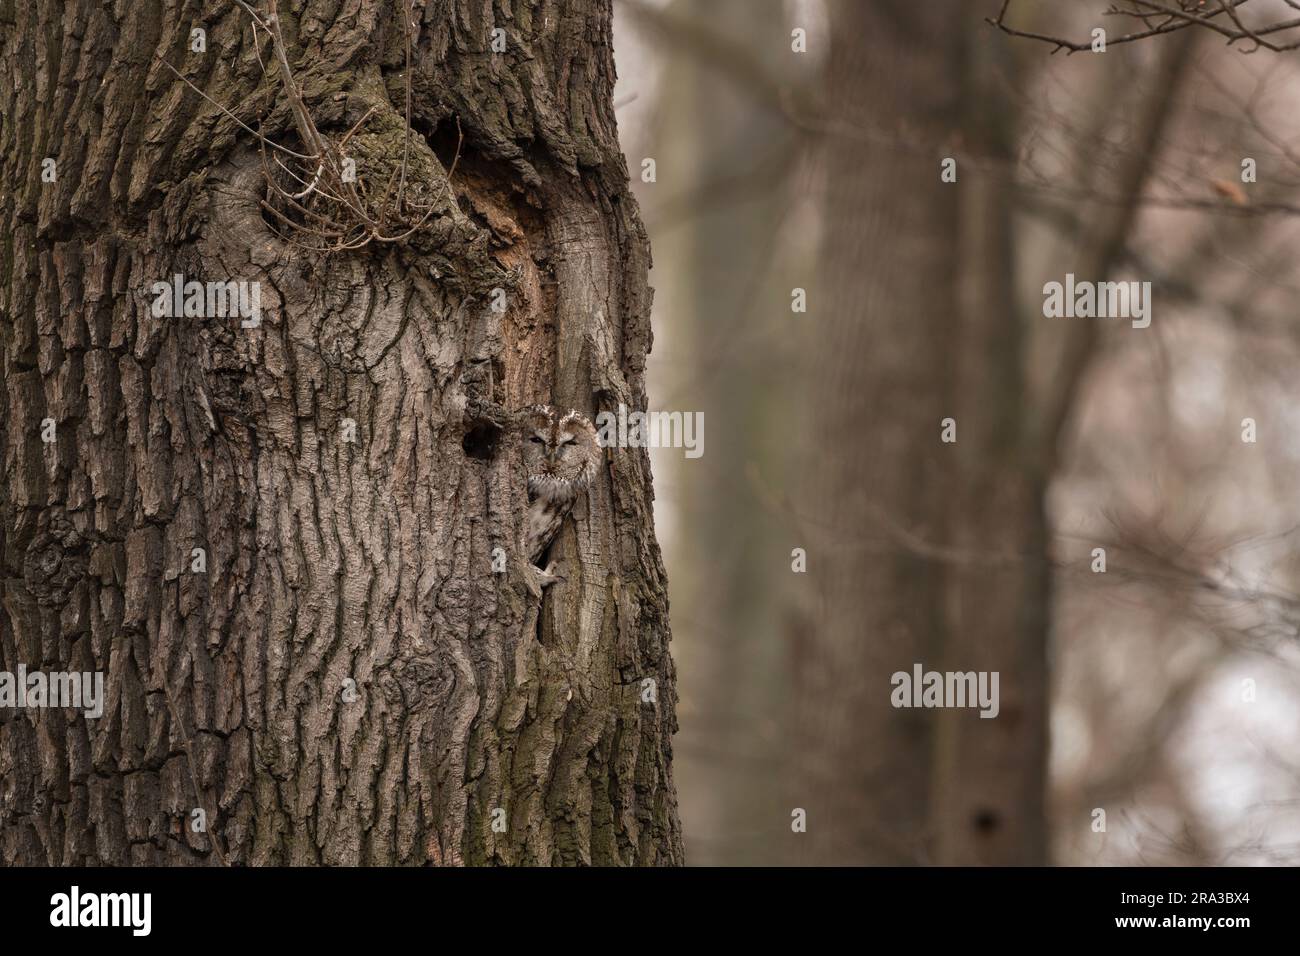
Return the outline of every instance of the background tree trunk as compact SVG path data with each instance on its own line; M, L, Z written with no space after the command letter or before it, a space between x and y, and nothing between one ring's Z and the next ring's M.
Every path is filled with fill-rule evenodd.
M1011 153L1013 110L996 85L1000 67L985 61L991 44L965 0L917 3L836 3L829 70L830 112L845 123L827 142L828 224L823 274L828 285L825 330L814 342L816 445L823 453L809 480L820 545L809 549L808 585L821 612L800 651L796 760L801 768L791 798L808 812L808 834L796 838L806 860L842 863L1032 864L1045 862L1047 584L1042 482L1025 453L1029 419L1020 376L1022 327L1012 283L1009 188L1000 166ZM890 676L918 664L931 671L1000 671L1001 713L983 720L976 709L894 709ZM957 184L940 181L943 158L961 156ZM941 442L941 422L956 422L956 444Z
M672 581L677 661L681 664L682 732L676 739L676 773L682 792L685 835L693 865L768 865L782 861L771 830L789 813L779 763L787 718L784 689L788 664L783 637L790 615L779 611L790 587L790 531L754 489L755 473L765 487L783 488L800 461L787 437L803 427L799 366L789 340L808 316L791 313L791 288L809 286L816 268L816 234L797 210L806 176L799 138L760 78L774 66L792 84L815 72L809 57L783 53L769 64L773 52L790 50L784 0L681 0L650 10L635 1L616 8L649 30L666 62L657 129L645 145L659 160L659 182L636 187L656 246L657 273L665 277L656 291L656 348L650 378L659 407L700 411L707 426L707 453L692 461L673 448L655 458L655 479L678 531L662 536ZM763 65L739 79L727 70L738 61Z
M818 503L819 559L810 551L808 586L821 612L798 654L793 803L808 810L807 834L795 837L803 858L819 862L1041 865L1048 861L1046 800L1052 561L1046 499L1060 444L1097 339L1096 322L1045 323L1019 303L1015 267L1025 261L1030 309L1039 310L1044 278L1111 275L1131 226L1191 47L1183 36L1163 46L1155 58L1152 87L1124 103L1138 143L1109 166L1091 151L1079 156L1078 182L1106 179L1105 193L1120 199L1080 210L1078 232L1050 262L1017 236L1015 214L1026 190L1017 184L1017 63L1006 45L981 25L984 5L945 0L919 5L892 0L861 4L835 3L829 72L829 114L843 121L827 139L828 225L824 268L829 304L824 333L813 339L815 440L808 502ZM890 675L917 665L936 672L998 672L999 713L984 720L975 708L895 709ZM1087 148L1103 142L1117 111L1108 99L1094 112L1098 135L1081 137ZM942 182L940 163L956 159L956 182ZM955 443L941 441L941 422L955 424Z
M520 456L491 409L548 400L584 411L645 406L649 255L615 134L609 0L431 2L411 8L412 187L443 206L414 240L326 258L284 244L257 205L266 188L253 137L168 70L162 59L266 136L298 149L281 80L261 67L248 15L231 4L0 3L0 55L11 82L0 95L3 351L0 669L103 670L108 703L97 722L72 711L0 710L0 859L7 864L280 864L681 863L682 847L670 763L675 701L664 574L652 529L649 461L641 449L616 450L555 545L568 580L549 589L535 632L521 575L492 573L493 548L516 554L526 497ZM365 0L346 8L280 1L289 56L316 124L336 140L374 108L354 141L361 179L402 153L406 81L402 3ZM261 282L262 327L244 330L237 319L154 318L149 286L171 278ZM189 52L193 27L206 29L208 52ZM206 550L207 573L191 572L193 548ZM41 182L43 158L57 160L57 181ZM495 287L509 297L503 316L489 308ZM491 52L493 28L505 30L507 52ZM45 418L56 421L56 441L42 443ZM206 833L191 827L195 808L206 811Z

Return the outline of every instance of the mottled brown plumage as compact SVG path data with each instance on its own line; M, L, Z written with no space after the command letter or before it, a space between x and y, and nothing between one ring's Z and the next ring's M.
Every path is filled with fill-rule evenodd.
M596 430L586 417L575 410L561 411L549 405L532 405L523 410L521 429L530 503L524 530L524 552L531 564L538 565L578 498L587 488L595 476L602 455Z

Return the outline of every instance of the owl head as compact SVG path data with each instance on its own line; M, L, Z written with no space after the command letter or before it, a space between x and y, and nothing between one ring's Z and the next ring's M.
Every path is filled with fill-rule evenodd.
M594 426L584 415L574 410L560 411L549 405L533 405L523 409L521 435L530 496L535 497L572 498L586 487L595 476L601 457L601 451Z

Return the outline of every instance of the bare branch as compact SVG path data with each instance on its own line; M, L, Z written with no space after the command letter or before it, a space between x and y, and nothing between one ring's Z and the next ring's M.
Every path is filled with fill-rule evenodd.
M1300 49L1300 38L1279 41L1266 38L1300 28L1300 17L1251 28L1237 12L1252 0L1204 0L1198 7L1209 1L1217 5L1206 13L1166 0L1120 0L1101 12L1100 16L1132 18L1142 24L1143 29L1106 39L1107 47L1177 32L1190 28L1200 28L1224 37L1229 46L1243 40L1254 45L1241 49L1242 53L1252 53L1262 48L1275 52ZM990 25L1011 36L1047 43L1053 46L1052 54L1064 49L1068 54L1093 50L1093 41L1077 41L1064 36L1043 33L1011 26L1007 20L1014 0L1005 0L997 16L986 20ZM1285 0L1290 8L1300 10L1300 4L1292 0Z

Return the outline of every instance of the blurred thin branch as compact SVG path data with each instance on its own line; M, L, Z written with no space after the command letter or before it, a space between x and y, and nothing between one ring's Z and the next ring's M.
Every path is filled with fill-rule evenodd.
M1300 48L1300 39L1276 41L1266 38L1300 28L1300 17L1251 28L1238 16L1238 8L1244 8L1251 0L1181 0L1181 6L1162 0L1122 0L1101 11L1102 16L1131 18L1142 23L1143 29L1105 40L1108 47L1180 32L1192 27L1201 28L1224 37L1229 46L1245 40L1254 45L1240 52L1252 53L1262 48L1277 52ZM987 23L1012 36L1044 42L1053 46L1053 54L1064 49L1068 54L1093 50L1093 40L1077 41L1067 37L1012 27L1007 22L1014 0L1005 0L997 16L985 19ZM1208 13L1197 12L1208 7Z

